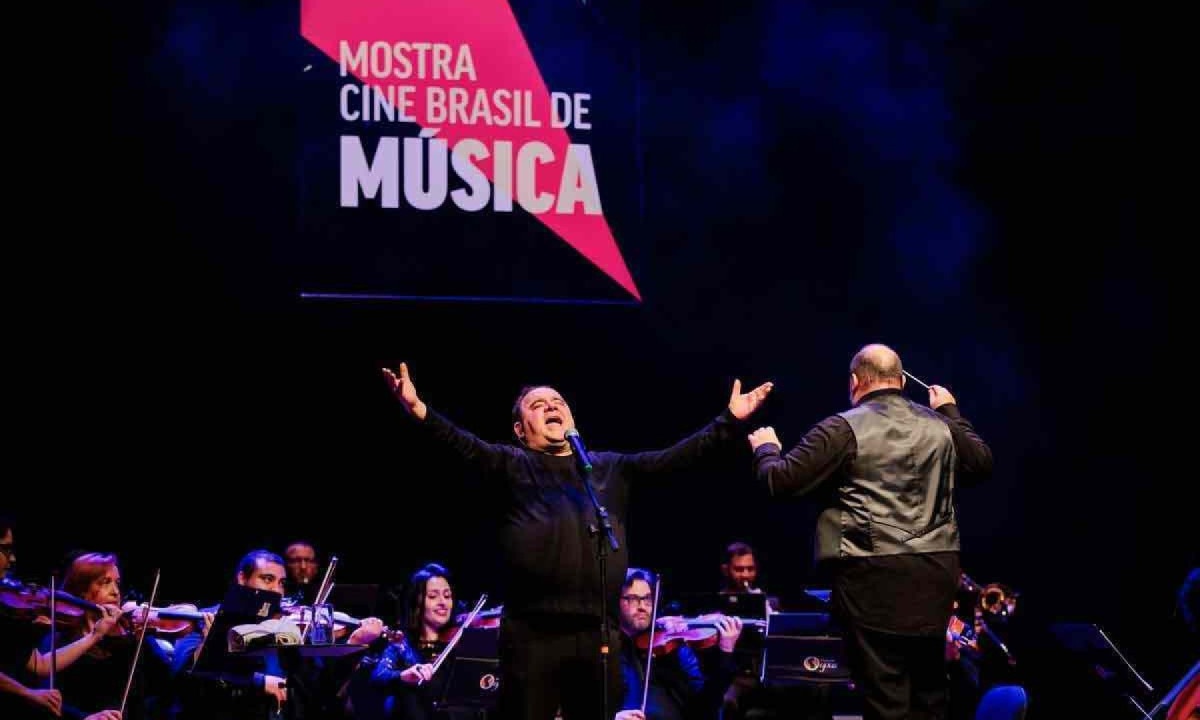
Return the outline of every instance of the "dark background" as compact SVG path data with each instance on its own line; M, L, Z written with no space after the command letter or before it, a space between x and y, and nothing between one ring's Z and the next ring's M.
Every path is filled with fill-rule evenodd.
M898 5L810 2L515 3L524 26L563 13L583 14L579 24L621 28L602 37L606 54L624 36L640 82L634 99L641 158L609 185L637 189L640 211L615 230L645 302L627 306L301 301L289 251L304 191L295 156L306 132L296 93L298 62L308 62L294 3L164 4L129 10L85 75L38 91L60 103L60 128L24 134L14 157L37 160L14 196L40 229L13 242L8 287L13 420L3 509L18 516L19 574L40 579L73 547L120 552L127 584L148 590L154 568L162 567L165 598L212 602L243 552L305 536L341 560L341 581L397 583L430 559L450 565L466 597L496 586L489 508L476 505L472 477L412 440L378 370L406 359L424 399L488 440L506 440L513 395L526 382L550 382L565 394L591 447L630 450L666 446L719 413L734 378L777 383L761 420L792 442L813 422L844 408L846 363L864 342L889 342L919 378L948 386L996 453L992 483L959 493L964 569L980 582L1001 581L1021 590L1020 620L1035 633L1059 618L1100 623L1160 691L1174 682L1187 655L1173 595L1196 558L1186 415L1180 400L1191 366L1168 354L1167 280L1135 225L1134 74L1121 16L1094 6L1030 8L985 0ZM802 503L770 502L749 475L748 451L634 492L630 561L662 570L677 590L715 587L722 546L738 538L758 548L764 585L788 598L810 583L811 510ZM547 233L545 273L564 267L581 278L579 298L621 296ZM535 264L510 275L500 266L486 294L522 297L560 293ZM464 277L486 278L463 252Z

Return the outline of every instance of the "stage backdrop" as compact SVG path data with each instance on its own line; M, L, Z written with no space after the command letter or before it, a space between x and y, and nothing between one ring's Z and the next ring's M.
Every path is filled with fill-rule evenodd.
M297 289L306 296L430 296L636 300L640 295L623 248L644 248L640 237L639 56L637 16L630 11L611 18L565 3L494 0L436 0L393 3L306 0L301 4L300 33L313 56L303 67L297 95L299 211L294 234Z

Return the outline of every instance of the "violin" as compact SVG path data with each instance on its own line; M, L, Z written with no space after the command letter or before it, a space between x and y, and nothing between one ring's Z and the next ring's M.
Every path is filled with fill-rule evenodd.
M49 625L51 612L51 593L49 589L39 585L22 583L7 577L0 585L0 613L13 620ZM57 590L53 593L55 622L58 629L81 631L89 620L95 620L104 615L103 610L95 604L61 590Z
M719 642L719 634L714 623L720 615L715 614L695 617L667 616L658 618L654 634L654 656L670 655L685 645L695 650L710 648ZM636 647L647 651L651 633L643 633L636 638Z
M161 638L173 641L191 633L206 622L205 615L193 604L175 604L165 607L151 607L147 609L144 605L131 606L126 603L126 614L122 616L121 623L127 631L138 632L145 624L147 632L158 634Z
M334 626L334 642L341 641L345 639L363 624L363 620L335 610L333 614ZM298 605L283 606L283 613L281 617L290 621L298 626L303 632L312 619L312 607L308 605ZM398 643L404 641L405 637L404 632L398 629L394 630L384 626L380 637L385 638L388 643Z
M469 625L469 629L495 629L499 628L503 611L503 604L494 608L479 611ZM439 633L439 641L444 642L450 642L463 627L471 613L462 613L454 618L453 622L447 624Z

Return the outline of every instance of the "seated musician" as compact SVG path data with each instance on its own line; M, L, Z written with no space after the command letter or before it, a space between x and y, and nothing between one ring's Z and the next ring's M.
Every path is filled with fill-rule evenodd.
M449 572L440 565L431 563L417 571L411 578L406 588L401 620L404 639L391 642L379 655L367 659L360 671L369 675L368 687L361 686L354 694L356 716L364 718L386 717L407 720L424 720L433 716L433 702L438 696L444 674L435 679L432 673L433 665L446 645L446 632L452 628L454 601Z
M63 717L81 717L89 713L120 708L136 648L137 634L121 611L121 575L116 556L110 554L84 553L75 557L66 569L63 580L63 590L103 609L111 617L118 618L89 650L68 668L59 669L58 681L63 697ZM169 655L148 635L142 649L128 699L124 720L137 720L147 715L147 707L153 710L159 697L166 694L171 681ZM90 622L76 631L60 633L56 644L61 645L92 635L97 623ZM49 650L49 637L43 641L42 650Z
M720 593L724 594L765 592L758 585L759 568L754 549L748 543L737 541L726 546L720 569L722 584ZM773 701L765 697L758 679L761 671L756 655L744 655L739 658L739 667L724 695L723 703L727 716L734 717L743 714L748 708L761 706ZM767 612L779 612L781 608L780 598L774 596L767 596ZM757 647L761 640L751 637L748 642L743 643L743 650Z
M733 651L742 629L742 621L736 617L718 616L715 622L718 635L719 654L707 674L703 672L698 654L685 644L666 654L655 654L650 663L650 680L644 716L641 711L648 651L637 648L637 638L648 635L653 611L655 576L646 570L631 567L622 586L619 599L620 627L623 634L619 653L623 686L623 703L616 720L682 720L716 717L722 693L729 684L735 671Z
M62 692L58 689L40 689L36 686L50 675L52 664L51 653L37 651L38 639L45 631L44 625L0 613L0 718L39 718L62 717L64 713ZM100 642L116 622L119 613L107 613L93 623L89 632L72 643L56 648L53 662L59 670L66 669ZM10 573L15 562L14 526L11 520L0 516L0 585L14 592L22 585ZM103 711L89 716L86 720L120 720L118 712Z
M727 546L724 559L720 567L723 583L720 593L762 593L763 591L757 584L759 569L753 548L749 544L738 541ZM767 599L769 611L779 612L781 607L780 598L770 595Z
M202 633L194 633L177 644L174 667L181 680L180 718L259 718L289 705L287 715L299 717L325 717L336 713L338 689L353 668L356 658L351 654L341 658L302 657L297 664L287 666L273 653L255 656L224 655L219 669L195 669L196 659L206 641ZM237 585L283 594L285 587L285 560L275 553L262 549L249 552L239 563L235 577ZM380 619L371 616L360 621L357 629L337 642L358 645L369 645L382 635L384 627ZM285 620L311 619L311 606L290 606L295 614L290 617L280 598ZM226 642L227 638L208 638L206 642ZM219 607L206 609L215 612Z
M345 711L347 694L352 688L363 664L360 660L366 655L381 651L387 640L383 621L374 616L356 620L350 618L349 626L354 628L350 633L344 633L339 617L350 617L335 613L337 628L333 641L338 644L366 646L361 652L341 656L308 658L288 676L293 705L303 698L305 717L333 718L348 715L359 719L359 714ZM314 545L298 539L287 546L284 557L287 570L285 589L290 593L281 600L285 616L304 624L311 616L311 607L319 598L325 579L333 580L331 573L318 582L320 567Z
M285 604L311 605L314 601L317 588L316 580L320 570L320 566L314 545L308 541L298 540L289 544L285 550L284 557L286 564L287 576L285 582Z
M321 584L316 581L321 568L314 544L304 540L296 540L288 545L284 554L286 569L286 576L284 580L284 595L281 604L286 614L291 609L310 608L315 601ZM375 617L369 617L361 620L355 630L348 635L339 635L335 641L348 644L370 644L384 632L383 621Z
M255 657L229 655L222 658L222 667L197 671L195 665L206 641L204 633L198 630L176 643L173 669L180 684L179 719L192 718L208 720L243 718L266 718L268 714L282 707L288 700L287 684L277 658L269 654ZM236 571L236 581L238 585L282 594L285 572L283 558L267 550L253 550L243 557ZM212 642L225 643L227 638L211 638ZM217 611L216 607L205 610Z

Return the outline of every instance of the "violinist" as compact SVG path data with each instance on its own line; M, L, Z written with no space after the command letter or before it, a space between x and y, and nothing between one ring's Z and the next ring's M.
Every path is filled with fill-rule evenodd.
M177 642L173 666L182 693L179 719L184 720L191 718L210 720L253 718L264 718L283 707L288 701L287 683L277 658L272 655L253 657L221 655L220 666L202 671L195 670L197 659L206 642L204 633L199 630ZM236 584L282 594L285 572L283 559L275 553L265 550L255 550L246 554L239 563L235 575ZM212 638L211 642L224 643L226 638Z
M60 668L58 679L63 696L64 716L77 717L105 710L119 710L135 652L136 632L121 609L121 576L116 556L110 554L85 553L73 558L64 575L63 590L99 607L112 622L106 623L99 634L96 630L100 625L99 620L90 620L81 627L59 633L56 644L61 645L83 638L97 637L95 643L85 654L67 668ZM143 718L158 705L156 696L165 692L170 682L170 659L161 646L148 638L142 649L125 716L126 720ZM49 637L43 640L43 650L48 649Z
M52 661L50 653L37 651L38 639L44 631L40 622L19 616L6 605L0 613L0 717L61 717L63 713L62 692L58 689L40 689L35 686L51 675ZM99 642L116 620L115 616L96 613L91 631L69 645L56 647L53 664L60 670L70 666ZM19 592L28 589L11 575L11 568L15 564L14 527L10 520L0 516L0 584L6 594L12 593L14 598L43 597ZM48 619L48 593L45 593L46 607L37 611L38 619ZM60 621L72 617L78 620L82 615L68 616L65 612L59 615ZM97 718L106 717L100 713Z
M32 660L36 637L32 623L21 623L9 618L7 613L0 615L0 716L8 717L31 712L36 708L55 716L60 715L61 695L57 690L40 690L29 688L17 679L25 675ZM13 534L13 523L0 515L0 583L16 585L15 581L8 577L8 573L16 558Z
M454 596L449 572L440 564L430 563L413 574L406 588L403 609L403 640L389 644L371 670L371 687L388 696L389 716L405 720L424 720L433 716L433 701L439 694L441 676L435 681L432 673L433 665L450 639L449 632L453 630Z
M644 716L650 720L688 720L716 717L724 689L728 686L736 668L733 651L742 629L742 622L738 617L715 616L710 621L715 628L706 635L684 632L688 626L678 627L678 621L656 629L655 652L650 664L650 680ZM623 635L620 649L623 701L616 720L635 720L642 716L641 710L648 652L646 648L653 610L655 576L648 570L631 568L621 589L619 600L620 626ZM719 651L707 674L703 671L699 654L690 644L677 642L680 637L692 638L702 646L717 644Z

